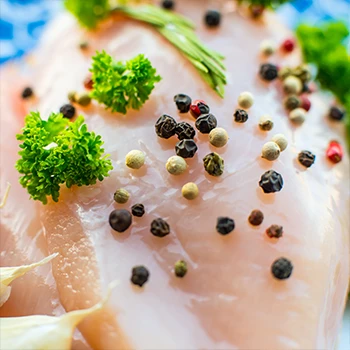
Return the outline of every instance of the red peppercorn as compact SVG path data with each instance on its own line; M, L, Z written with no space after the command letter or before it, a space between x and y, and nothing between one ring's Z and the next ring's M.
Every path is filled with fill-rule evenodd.
M87 76L84 81L84 87L88 90L92 90L93 88L93 82L91 74Z
M202 100L194 100L190 107L190 111L192 115L196 118L203 114L208 114L210 111L210 109L206 102Z
M282 47L282 48L285 52L289 52L288 53L293 51L295 46L295 42L294 39L290 38L285 40L284 40L281 47Z
M342 159L343 155L343 151L342 147L339 142L335 141L331 141L329 144L329 145L326 152L327 158L333 163L339 163Z
M301 108L305 109L303 110L309 111L311 107L311 102L307 96L306 95L302 95L300 98L301 102Z

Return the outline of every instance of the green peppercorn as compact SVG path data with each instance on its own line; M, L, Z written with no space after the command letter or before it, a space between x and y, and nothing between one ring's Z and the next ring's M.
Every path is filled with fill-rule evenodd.
M82 50L84 50L88 49L89 45L89 42L86 40L82 40L79 44L79 48Z
M178 277L182 278L183 277L186 275L188 268L187 269L187 264L184 260L180 260L176 262L174 268L175 276Z
M88 93L82 93L77 96L77 100L76 101L79 105L84 106L84 107L89 105L91 102L91 98Z
M285 98L283 102L285 108L289 111L291 111L301 106L301 101L297 95L290 95Z
M122 188L119 188L114 194L114 199L116 203L122 204L126 203L129 199L130 195L128 191Z
M77 97L77 92L75 91L70 91L68 94L68 99L69 101L74 103L75 101L76 103Z
M210 175L215 176L219 176L223 174L224 168L224 161L220 156L220 155L215 152L212 152L204 157L203 159L205 171L206 170Z

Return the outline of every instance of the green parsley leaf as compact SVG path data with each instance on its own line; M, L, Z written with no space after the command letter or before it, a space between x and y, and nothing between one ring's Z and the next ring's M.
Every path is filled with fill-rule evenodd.
M296 32L302 48L304 56L307 62L311 62L317 66L318 70L316 78L324 89L330 90L345 107L347 116L345 122L347 126L348 140L349 148L350 146L350 57L344 44L345 39L349 36L349 31L346 25L341 22L329 22L320 27L316 27L303 24L298 27Z
M260 5L266 8L276 8L281 5L288 2L290 2L293 0L240 0L237 2L256 6Z
M91 93L91 97L103 104L114 112L119 112L125 114L129 108L139 110L148 99L157 82L161 80L160 76L156 74L156 70L145 56L141 54L126 62L116 62L105 51L97 52L93 59L92 68L89 70L92 72L93 88Z
M59 197L60 185L65 183L68 188L74 185L82 186L95 184L98 178L101 182L112 168L108 155L102 156L104 152L102 138L93 132L89 132L82 116L78 117L75 122L70 122L60 114L51 114L47 122L42 120L39 112L31 112L26 118L22 134L17 134L17 139L21 141L19 154L21 158L16 162L16 169L24 176L19 177L21 185L26 188L32 199L47 203L47 196L51 196L56 203Z
M91 29L95 28L100 20L104 19L109 13L109 0L65 0L64 4L68 11L70 11L78 20L81 26Z

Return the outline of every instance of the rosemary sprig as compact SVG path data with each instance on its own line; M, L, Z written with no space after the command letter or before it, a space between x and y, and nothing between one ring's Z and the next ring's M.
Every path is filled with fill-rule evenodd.
M193 23L182 16L151 5L136 6L138 7L124 6L120 6L113 8L111 12L123 14L130 18L150 24L164 37L182 52L195 67L206 82L217 92L220 97L224 97L224 87L226 83L225 67L222 61L225 57L215 51L211 50L204 45L195 34Z

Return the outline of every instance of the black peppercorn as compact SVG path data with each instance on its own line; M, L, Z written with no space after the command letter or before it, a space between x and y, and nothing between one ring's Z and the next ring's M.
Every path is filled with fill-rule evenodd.
M133 205L131 209L132 211L132 215L137 217L141 217L143 216L145 212L144 206L145 205L137 203L139 204L137 204Z
M195 154L198 148L197 147L196 143L191 139L185 139L180 141L176 144L175 149L177 155L183 158L192 158Z
M151 230L150 230L153 235L157 237L163 237L169 234L170 233L170 229L169 225L164 219L160 218L153 220L151 224Z
M245 123L248 119L248 114L245 110L241 109L237 109L234 114L234 118L235 122L241 123Z
M213 10L208 10L205 15L205 24L209 27L215 27L219 26L221 19L221 15L219 11Z
M268 64L263 64L260 66L260 70L259 73L262 79L267 81L271 81L277 78L278 74L278 71L277 66L267 63Z
M118 232L123 232L127 230L130 226L132 222L132 217L129 211L125 209L119 209L111 212L109 218L109 223L112 228L113 229Z
M141 287L148 281L149 277L149 272L146 267L142 266L135 266L132 270L131 282L136 285L137 285Z
M183 94L178 94L174 96L174 102L175 102L180 113L187 113L190 109L190 107L192 102L191 98L187 95Z
M259 182L259 186L263 189L264 193L272 193L277 192L281 190L283 186L283 179L281 175L275 171L273 170L269 170L262 175L260 180Z
M164 114L157 121L155 125L155 129L158 136L162 138L167 139L175 135L175 131L177 124L175 120L171 116Z
M175 132L178 137L179 140L188 139L193 139L196 133L195 129L188 123L186 122L179 122L176 127Z
M208 114L202 115L199 117L198 118L195 123L196 128L202 133L205 134L209 134L211 130L215 128L217 125L217 121L214 115L210 113Z
M75 107L73 105L69 104L64 104L60 109L60 113L62 113L64 117L70 119L74 117L75 113Z
M339 121L343 119L345 114L345 112L339 108L335 106L332 106L329 111L329 118L333 120Z
M216 228L217 232L223 235L227 235L228 234L234 230L235 226L234 220L228 217L220 217L217 219L217 223Z
M272 265L271 267L271 271L274 277L277 279L281 280L289 278L291 275L293 270L293 266L290 260L289 260L285 258L280 258L276 260L275 260Z
M249 223L254 226L259 226L263 221L264 217L263 213L259 210L253 210L250 215L248 219Z
M181 278L185 276L187 272L188 268L187 269L187 264L184 260L180 260L175 263L174 270L176 276Z
M33 96L34 93L32 88L30 87L26 87L22 92L21 96L22 96L23 99L26 99L32 96Z
M309 151L304 150L299 153L298 158L299 162L304 166L308 168L312 166L312 164L314 164L316 156L312 153Z
M266 230L266 234L271 238L278 238L282 237L283 233L283 227L279 225L272 225Z
M163 0L162 2L162 6L165 10L166 9L170 10L174 8L174 4L175 5L173 0Z
M204 157L203 159L205 171L206 170L210 175L215 176L220 176L223 174L224 168L224 161L220 156L220 155L214 152L212 152Z

